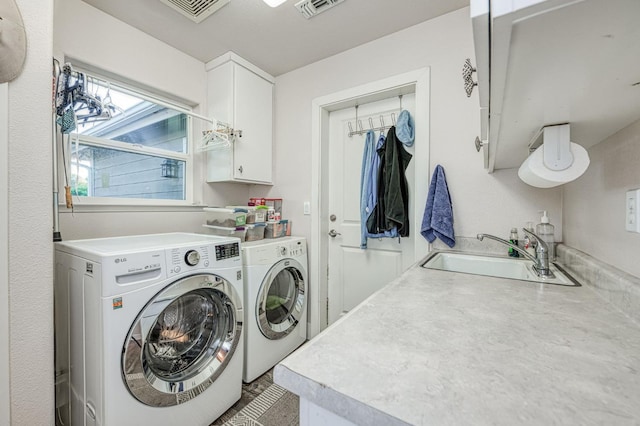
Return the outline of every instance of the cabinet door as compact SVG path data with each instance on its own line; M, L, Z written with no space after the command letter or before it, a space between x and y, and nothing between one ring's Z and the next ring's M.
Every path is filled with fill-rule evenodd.
M234 64L234 128L242 130L242 137L235 140L234 145L234 178L240 180L247 180L268 183L272 182L272 143L273 99L273 85L244 67Z
M527 146L544 126L566 123L571 123L571 141L588 148L600 142L640 118L640 113L638 92L631 87L637 82L640 59L638 52L640 4L639 0L519 0L519 1L490 1L490 59L486 52L478 55L478 73L479 85L483 85L480 56L490 63L489 136L489 172L501 169L518 168L527 157ZM473 31L479 45L486 45L486 34ZM478 6L486 5L486 0L472 0L472 12L482 9Z

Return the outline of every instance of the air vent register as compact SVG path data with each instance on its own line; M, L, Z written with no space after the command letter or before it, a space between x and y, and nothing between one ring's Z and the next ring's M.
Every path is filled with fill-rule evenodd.
M214 13L222 7L230 2L230 0L160 0L161 2L175 10L196 23L199 23Z
M295 4L295 6L302 14L305 18L309 19L315 16L320 13L325 11L343 2L345 0L302 0Z

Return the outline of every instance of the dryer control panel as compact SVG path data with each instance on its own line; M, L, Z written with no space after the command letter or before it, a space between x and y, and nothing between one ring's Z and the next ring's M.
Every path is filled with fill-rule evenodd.
M306 252L306 246L300 241L295 241L278 246L276 250L277 252L277 257L282 258L293 257L304 256Z

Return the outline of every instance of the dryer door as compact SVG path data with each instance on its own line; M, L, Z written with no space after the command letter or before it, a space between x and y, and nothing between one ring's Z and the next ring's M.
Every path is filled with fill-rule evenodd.
M302 265L294 259L283 259L272 267L266 275L261 285L256 304L256 315L259 329L265 337L274 340L282 338L293 331L299 321L307 321L301 316L305 314L305 298L306 288Z
M196 397L210 386L226 367L240 341L242 324L241 302L238 294L229 282L217 276L205 274L188 277L171 284L153 298L139 314L129 332L123 349L122 364L123 378L126 386L133 396L143 403L155 407L170 406L186 402Z

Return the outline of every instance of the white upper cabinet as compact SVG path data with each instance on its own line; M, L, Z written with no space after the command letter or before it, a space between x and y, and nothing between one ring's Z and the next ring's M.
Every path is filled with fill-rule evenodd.
M471 0L471 14L474 37L483 129L488 127L488 135L481 133L481 138L489 143L482 148L487 151L487 170L519 167L528 154L528 145L532 138L545 125L571 123L571 141L586 147L592 146L640 118L640 0Z
M243 132L241 137L235 137L230 147L207 151L207 182L236 182L272 184L273 98L273 77L232 53L228 53L212 61L207 64L208 82L208 114L216 119L228 123L234 130Z

